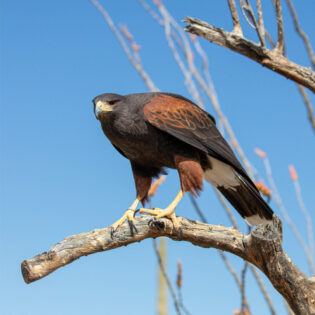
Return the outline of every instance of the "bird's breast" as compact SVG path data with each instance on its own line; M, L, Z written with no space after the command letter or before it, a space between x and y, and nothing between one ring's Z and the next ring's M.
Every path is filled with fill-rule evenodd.
M104 133L114 146L115 146L129 159L140 164L145 164L154 167L174 167L172 158L169 155L166 150L161 149L161 148L166 140L160 134L158 130L144 122L140 122L136 123L132 122L126 123L123 124L108 123L102 126Z

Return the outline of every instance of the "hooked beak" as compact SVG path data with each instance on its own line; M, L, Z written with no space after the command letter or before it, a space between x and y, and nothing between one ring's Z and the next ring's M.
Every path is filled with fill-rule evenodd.
M111 105L110 105L106 102L104 102L98 101L95 106L95 115L98 120L99 118L101 114L101 113L105 112L109 112L113 110Z

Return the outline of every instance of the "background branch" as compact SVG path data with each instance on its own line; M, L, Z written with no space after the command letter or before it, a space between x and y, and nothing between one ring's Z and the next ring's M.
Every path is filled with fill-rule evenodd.
M246 56L264 66L306 87L315 93L315 73L309 68L298 65L289 60L281 54L277 53L276 50L272 51L262 47L253 42L246 39L236 34L231 33L219 28L210 25L200 20L190 17L186 17L184 21L189 24L184 28L187 31L202 37L212 42ZM280 35L280 40L279 49L281 49L281 42L282 38Z
M291 0L286 0L287 4L288 4L293 21L297 32L302 39L306 48L310 59L312 64L313 69L315 69L315 56L311 45L308 39L308 36L304 33L299 24L296 12L295 11L294 7Z

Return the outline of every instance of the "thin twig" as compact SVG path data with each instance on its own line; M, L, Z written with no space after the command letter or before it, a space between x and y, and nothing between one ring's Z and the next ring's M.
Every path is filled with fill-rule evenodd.
M239 230L239 228L235 218L229 207L226 202L221 193L216 189L215 190L216 194L220 202L228 216L228 217L234 228Z
M234 278L237 285L241 292L242 286L242 284L239 278L237 273L228 260L228 259L225 254L222 250L218 250L219 255ZM190 199L193 205L193 207L197 213L200 219L203 223L207 223L207 221L200 208L197 202L193 196L191 195L190 194ZM241 294L245 305L249 312L249 304L244 292L244 295ZM218 197L220 196L218 193ZM233 217L232 213L231 216Z
M162 260L159 250L157 246L156 239L153 239L153 243L156 255L157 255L158 262L161 270L167 283L169 289L173 299L175 308L178 314L181 314L180 308L179 306L177 297L174 289L168 277Z
M262 47L265 47L264 30L262 17L261 4L259 0L257 2L257 8L259 7L260 10L258 10L259 16L259 22L257 23L254 12L250 3L249 0L246 0L246 5L243 0L241 0L242 6L242 7L247 13L253 24L252 28L253 27L255 29L259 39L260 43ZM252 24L247 20L250 25ZM248 15L244 14L245 17ZM261 24L261 25L259 24L260 22Z
M252 21L250 21L248 16L247 14L249 13L247 9L247 5L245 4L243 0L239 0L242 13L245 19L249 25L251 27L256 30L256 26L252 23ZM250 19L252 20L252 18Z
M301 188L298 180L294 180L294 184L296 195L300 208L302 211L304 215L306 222L308 235L309 247L309 252L311 263L311 272L312 276L315 276L314 263L314 246L313 237L312 220L308 211L305 205L302 197Z
M261 0L257 0L256 4L258 16L258 34L260 35L260 39L263 46L265 46L265 32L263 16L262 9Z
M235 2L234 0L228 0L228 3L232 18L233 24L234 27L233 32L240 35L243 35L241 26L239 18L236 7Z
M308 118L312 127L314 132L315 132L315 119L313 111L313 108L311 103L305 90L301 85L297 84L298 89L302 97L305 104L307 110Z
M269 308L270 312L272 315L276 315L275 307L274 306L272 302L268 292L255 266L251 264L249 264L250 269L253 274L262 293Z
M189 194L189 196L194 208L197 213L199 217L202 222L207 223L207 220L201 210L195 198L192 194Z
M176 285L177 283L178 295L179 304L181 308L186 315L191 315L191 314L185 306L183 302L182 290L181 290L183 282L183 277L182 264L180 260L179 259L177 264L178 268L178 271Z
M178 289L179 304L181 308L186 315L191 315L191 314L184 304L183 301L182 291L180 287Z
M160 26L164 26L164 22L151 8L144 0L138 0L139 2L147 12ZM171 35L174 40L176 43L180 48L183 53L185 53L185 49L181 41L175 32L171 28Z
M105 10L99 3L97 0L90 0L91 2L98 10L103 16L110 28L111 29L121 45L127 56L129 60L140 75L143 80L148 87L150 91L158 91L158 89L154 84L148 75L144 70L142 66L134 59L125 41L117 29L109 15Z
M277 18L278 38L277 43L275 50L279 53L283 55L285 54L285 50L284 33L283 26L282 13L282 9L281 0L274 0L274 4Z
M291 0L286 0L287 4L289 7L292 18L297 32L299 34L303 41L308 53L310 59L312 64L313 69L315 69L315 57L314 52L310 43L307 35L306 34L301 28L298 21L298 18Z
M181 59L179 54L177 51L171 36L171 24L176 24L173 19L163 5L161 5L158 7L164 19L165 35L169 46L173 54L176 61L185 77L185 84L188 90L198 105L204 106L199 94L198 90L192 78L191 71L185 67L184 63ZM184 41L185 50L187 58L188 64L193 57L189 45Z
M271 36L268 31L265 30L265 36L266 38L269 42L272 47L275 47L276 45L276 44L273 40Z
M272 315L276 315L275 309L270 297L270 296L259 274L253 265L250 264L250 268L257 283L262 293ZM230 221L235 229L239 230L238 224L237 224L234 216L230 209L225 200L219 191L215 190L217 194L219 200L229 217ZM233 274L233 273L228 266L227 266L231 273ZM238 284L240 288L241 287L241 283L239 282ZM249 307L245 305L247 309Z
M272 171L270 163L268 157L266 156L263 160L265 168L268 181L272 191L272 196L278 206L278 207L282 214L284 219L291 229L294 235L300 244L306 256L309 266L311 272L313 273L312 257L310 257L310 253L308 248L299 232L298 231L295 225L288 214L284 205L281 198L274 180L272 175Z
M245 280L246 272L248 268L249 263L246 261L245 261L243 269L241 273L241 310L242 314L244 314L246 309L248 312L247 306L246 308L245 297Z

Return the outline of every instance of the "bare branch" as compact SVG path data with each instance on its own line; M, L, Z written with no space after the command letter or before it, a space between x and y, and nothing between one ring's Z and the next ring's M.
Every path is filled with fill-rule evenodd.
M315 93L315 73L309 68L298 65L292 62L283 56L277 53L276 50L272 51L259 46L253 42L246 39L235 34L229 33L222 29L217 28L195 18L186 17L185 21L189 24L185 29L187 31L200 36L210 41L244 55L266 67L298 83L299 83L308 88Z
M177 24L171 16L163 5L159 5L158 7L164 19L165 35L169 46L173 54L176 61L185 77L185 84L188 90L198 105L204 108L204 106L199 94L198 90L192 78L191 68L187 69L178 52L172 39L171 33L171 24L175 25ZM188 62L188 64L191 64L193 56L188 43L182 36L183 41L184 45L184 52Z
M315 116L314 118L313 108L311 103L308 97L306 92L302 86L298 84L297 85L298 89L302 97L305 104L307 110L308 118L312 127L314 132L315 132Z
M313 67L314 70L315 68L315 56L311 45L308 39L308 37L303 31L300 27L298 20L297 15L295 11L294 7L291 0L286 0L287 3L289 7L295 27L297 32L300 36L304 42L304 44L306 48Z
M262 47L265 47L264 28L263 26L262 13L260 0L257 0L257 6L259 14L259 23L257 23L254 12L250 3L249 0L246 0L246 5L243 0L241 0L241 5L243 12L243 14L247 20L250 26L251 26L255 29L260 41ZM246 14L247 13L250 19L253 24L253 25L249 22ZM246 12L245 14L244 9Z
M219 254L221 258L224 262L226 266L234 278L236 283L238 287L241 292L242 301L243 301L244 305L244 306L248 311L250 315L251 313L249 306L249 303L245 294L245 293L245 292L242 292L242 284L240 280L238 275L235 270L230 263L226 256L224 252L220 250L218 250Z
M222 250L218 250L219 255L234 278L237 285L240 290L242 296L242 284L237 273L230 263L224 252ZM199 217L203 223L208 223L201 210L197 202L194 197L190 194L190 198L194 208L196 211ZM235 219L229 208L218 191L216 189L217 195L223 206L232 221L233 222L235 222L235 224L234 228L238 230L237 225ZM244 305L250 313L250 311L249 304L244 292L243 291L244 295L243 294L242 299L244 303Z
M95 0L90 0L91 2L98 10L103 16L106 21L121 45L127 56L129 60L140 75L148 87L150 91L158 91L158 89L154 84L139 62L134 58L133 57L126 43L114 24L109 15L101 5Z
M282 55L284 55L285 51L284 34L283 26L282 13L282 9L281 0L274 0L274 2L276 13L277 19L278 37L277 44L275 50L278 53Z
M253 274L254 278L255 278L260 289L261 290L267 304L272 315L276 315L276 313L275 309L268 292L258 272L255 267L251 264L249 266Z
M260 38L262 46L265 46L265 32L263 16L262 9L261 0L257 0L256 4L257 8L258 18L258 22L257 27L258 33L260 36Z
M269 42L272 47L275 47L276 45L276 44L273 40L271 36L268 31L265 30L265 37Z
M241 36L243 35L242 30L240 23L239 18L236 7L235 2L234 0L228 0L228 4L230 9L231 14L234 27L233 32Z
M264 164L268 181L272 191L272 197L276 203L283 216L284 219L288 225L291 229L294 235L300 244L306 256L306 258L308 262L311 273L314 274L313 258L308 247L304 241L301 235L290 217L287 212L277 188L277 187L273 178L271 166L269 160L267 156L266 155L263 159Z
M179 259L177 264L178 268L178 271L176 285L177 283L178 294L179 304L181 308L186 315L191 315L191 314L185 306L183 302L182 289L181 291L183 281L182 280L182 264L180 260Z
M299 183L297 174L293 166L292 165L288 167L291 174L291 178L294 184L296 195L298 202L299 205L305 218L307 229L308 234L309 250L309 254L311 262L312 270L311 269L312 275L313 276L315 276L314 263L314 248L313 235L312 220L310 215L305 205L302 197L301 188Z
M246 272L248 268L249 263L246 261L245 261L243 269L241 273L241 311L244 315L246 309L248 312L247 306L246 308L245 297L245 280Z
M237 224L236 220L234 216L226 202L221 193L216 189L215 190L216 194L222 206L227 214L232 225L235 229L239 230L239 228Z
M247 6L246 4L245 4L243 0L239 0L241 8L242 13L245 19L251 28L255 29L256 31L256 28L252 21L252 18L250 17L251 19L251 21L247 15L249 13L247 9L246 10Z
M249 266L258 285L263 295L272 315L276 315L275 309L265 286L259 274L255 268L251 263ZM220 192L215 189L215 191L220 202L227 214L235 230L239 230L237 223L233 214L230 209L225 200L222 196ZM235 270L229 262L224 252L219 250L219 254L234 278L238 287L241 291L241 282ZM192 195L191 200L195 209L197 212L200 218L203 223L208 223L204 216L198 204ZM245 302L245 306L251 314L248 302L246 296L244 296Z
M158 261L161 273L163 274L165 280L170 291L173 299L175 308L178 314L180 315L181 313L179 306L178 300L174 289L168 277L163 261L155 239L153 239L153 243L155 251Z
M253 265L250 264L250 268L257 283L260 289L267 304L272 315L276 315L275 309L268 292L259 274ZM239 230L239 228L237 224L234 216L222 195L216 190L217 195L220 202L223 207L228 215L229 218L232 224L235 229ZM247 300L245 300L245 306L250 312L249 306ZM241 288L241 283L242 282L238 281L239 288Z
M182 236L180 240L189 242L195 245L206 248L212 247L230 252L252 263L264 272L278 292L283 295L294 312L303 315L315 313L315 283L299 270L283 250L281 243L281 222L275 216L274 225L259 226L247 236L234 229L206 224L195 221L190 221L181 217L177 217L182 227ZM102 251L107 251L146 239L161 236L165 236L178 241L179 235L177 231L173 229L172 221L164 218L158 220L152 225L152 216L144 215L135 218L134 223L137 227L138 233L132 236L127 221L121 225L115 235L114 239L111 239L110 227L68 237L63 241L53 246L49 251L22 262L21 268L25 282L29 283L43 278L57 269L68 264L81 257Z

